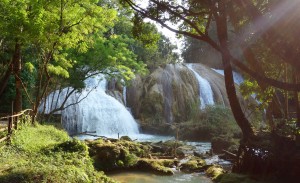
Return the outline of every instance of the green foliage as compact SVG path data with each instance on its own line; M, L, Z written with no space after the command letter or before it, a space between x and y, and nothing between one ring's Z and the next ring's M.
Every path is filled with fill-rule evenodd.
M187 125L191 125L194 130L198 129L199 130L203 132L198 135L202 136L207 139L210 139L215 136L223 135L227 135L232 136L235 134L239 134L240 130L238 126L235 122L234 118L230 109L223 106L217 105L213 106L208 106L203 110L194 113L195 116L193 116L191 121L185 124ZM199 108L199 106L196 107Z
M137 60L137 56L129 49L129 45L134 41L125 35L117 35L113 34L107 38L105 38L95 35L94 40L93 48L88 49L85 53L80 53L76 50L72 50L69 54L70 58L75 61L73 74L76 76L79 72L87 73L87 69L90 72L100 72L105 73L115 78L123 79L127 81L131 79L135 76L135 72L136 73L146 74L146 65L140 61ZM88 77L83 74L84 78ZM74 79L70 81L74 82ZM79 80L83 82L83 79Z
M15 182L54 182L52 183L61 182L76 183L80 182L84 183L89 182L115 182L100 172L95 171L92 161L87 152L87 147L84 143L77 140L70 140L66 132L61 131L49 126L45 126L39 125L35 127L26 125L12 135L12 145L3 147L0 152L0 182L6 183Z
M89 0L77 1L73 0L67 1L55 0L50 2L46 1L26 1L20 0L14 1L8 0L0 2L0 16L2 20L8 20L0 22L0 33L1 45L0 54L1 62L0 79L7 70L9 62L14 54L14 48L17 43L21 45L22 69L22 74L26 72L21 78L28 93L23 99L26 107L39 106L41 101L45 94L58 89L66 87L72 87L80 91L84 86L84 80L96 73L103 73L107 74L111 77L122 79L126 82L134 77L136 73L143 74L147 74L146 63L151 67L155 67L171 60L175 60L172 52L173 48L165 38L161 39L160 35L154 25L149 23L142 23L141 32L132 33L133 25L132 19L133 13L127 8L121 8L120 4L116 1L99 1ZM14 98L14 92L15 86L10 82L9 86L2 100L5 104L5 110L10 112L10 106L11 102ZM118 16L115 9L120 9ZM35 104L29 103L35 100Z
M138 14L134 14L136 15L133 18L133 22L135 26L132 29L132 33L134 37L141 41L146 48L150 48L157 49L157 45L156 44L160 38L160 36L157 32L157 30L155 26L153 24L144 22L142 17L138 16Z
M226 107L218 105L214 106L208 106L203 110L199 110L199 105L196 105L197 109L192 109L191 114L194 116L191 116L191 120L180 124L179 133L179 139L200 140L211 141L215 152L220 152L224 149L229 149L233 151L237 150L239 140L241 136L241 131L238 125L237 125L230 109Z
M262 89L258 84L256 81L251 81L246 79L240 86L240 90L242 94L245 98L249 98L253 96L253 94L257 95L254 97L261 103L258 105L259 109L263 109L267 107L269 102L271 101L275 92L274 88L272 87L267 87L266 89L262 90Z

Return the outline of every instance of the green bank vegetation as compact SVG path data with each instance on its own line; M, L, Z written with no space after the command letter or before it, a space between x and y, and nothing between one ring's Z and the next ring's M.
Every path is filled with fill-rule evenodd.
M84 183L93 182L115 182L106 176L105 176L103 172L94 170L93 161L90 157L88 152L88 148L85 143L78 140L72 139L68 136L66 132L57 129L52 126L42 125L37 125L33 126L29 125L23 125L20 130L14 132L11 139L11 145L7 146L2 144L0 152L0 182L6 183L19 182L51 182L55 183L60 182L80 182Z

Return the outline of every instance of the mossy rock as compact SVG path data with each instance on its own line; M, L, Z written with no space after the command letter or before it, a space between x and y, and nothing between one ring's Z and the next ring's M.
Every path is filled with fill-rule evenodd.
M121 139L119 140L132 141L132 139L128 136L123 136L119 138Z
M197 157L194 157L190 159L185 163L182 163L180 167L181 170L185 172L197 172L204 171L206 166L206 162L202 159Z
M137 163L136 168L137 168L142 171L150 171L156 174L163 175L173 175L174 173L172 169L168 167L166 167L171 165L170 161L161 160L157 159L140 159ZM166 164L167 166L165 166ZM173 163L174 165L174 162Z
M150 147L136 142L124 140L118 140L113 143L109 140L100 139L92 142L91 141L87 142L89 149L90 156L92 156L94 160L94 164L97 169L105 171L112 171L110 170L129 168L135 166L138 160L138 157L147 157L150 153Z
M220 179L223 174L227 172L220 166L216 165L213 165L206 170L206 175L207 175L213 179L211 180L216 180L216 181Z
M116 142L116 145L126 148L130 153L142 158L144 157L148 157L150 153L151 147L150 145L142 144L137 142L124 140L119 140L121 141Z

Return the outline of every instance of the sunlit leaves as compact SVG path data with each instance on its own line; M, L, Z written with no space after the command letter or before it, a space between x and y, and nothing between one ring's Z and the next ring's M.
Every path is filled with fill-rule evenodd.
M268 104L272 99L275 91L274 88L270 87L268 87L263 90L262 89L258 84L256 81L245 80L240 86L240 90L244 97L247 98L251 97L255 97L258 102L259 100L260 105L260 109L261 107L262 109L268 105Z
M33 64L31 62L27 62L26 64L25 62L25 67L31 74L33 72L35 68Z
M48 64L47 66L47 70L52 74L58 75L64 77L64 78L68 78L69 76L69 75L68 71L60 66L55 66L51 64Z

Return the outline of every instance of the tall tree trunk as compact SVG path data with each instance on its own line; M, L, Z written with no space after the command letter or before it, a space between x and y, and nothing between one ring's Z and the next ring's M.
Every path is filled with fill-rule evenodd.
M284 91L284 105L285 103L284 108L285 119L288 120L289 118L289 95L288 91ZM284 66L285 82L289 81L288 80L288 68L286 63Z
M225 10L225 3L222 1L220 1L214 15L216 19L217 29L218 38L220 43L222 57L222 61L224 68L225 84L228 97L232 112L237 123L241 129L242 131L244 140L247 140L254 136L254 133L251 125L247 118L245 116L243 112L237 96L233 78L232 67L230 61L230 54L228 48L227 41L228 43L227 24L227 16Z
M19 42L17 41L16 41L14 54L13 57L13 65L15 80L15 89L16 93L14 101L14 113L17 113L21 111L22 109L22 91L21 74L20 76L21 70L21 46Z
M0 98L3 93L7 85L9 79L12 72L12 63L11 63L8 68L0 83Z

